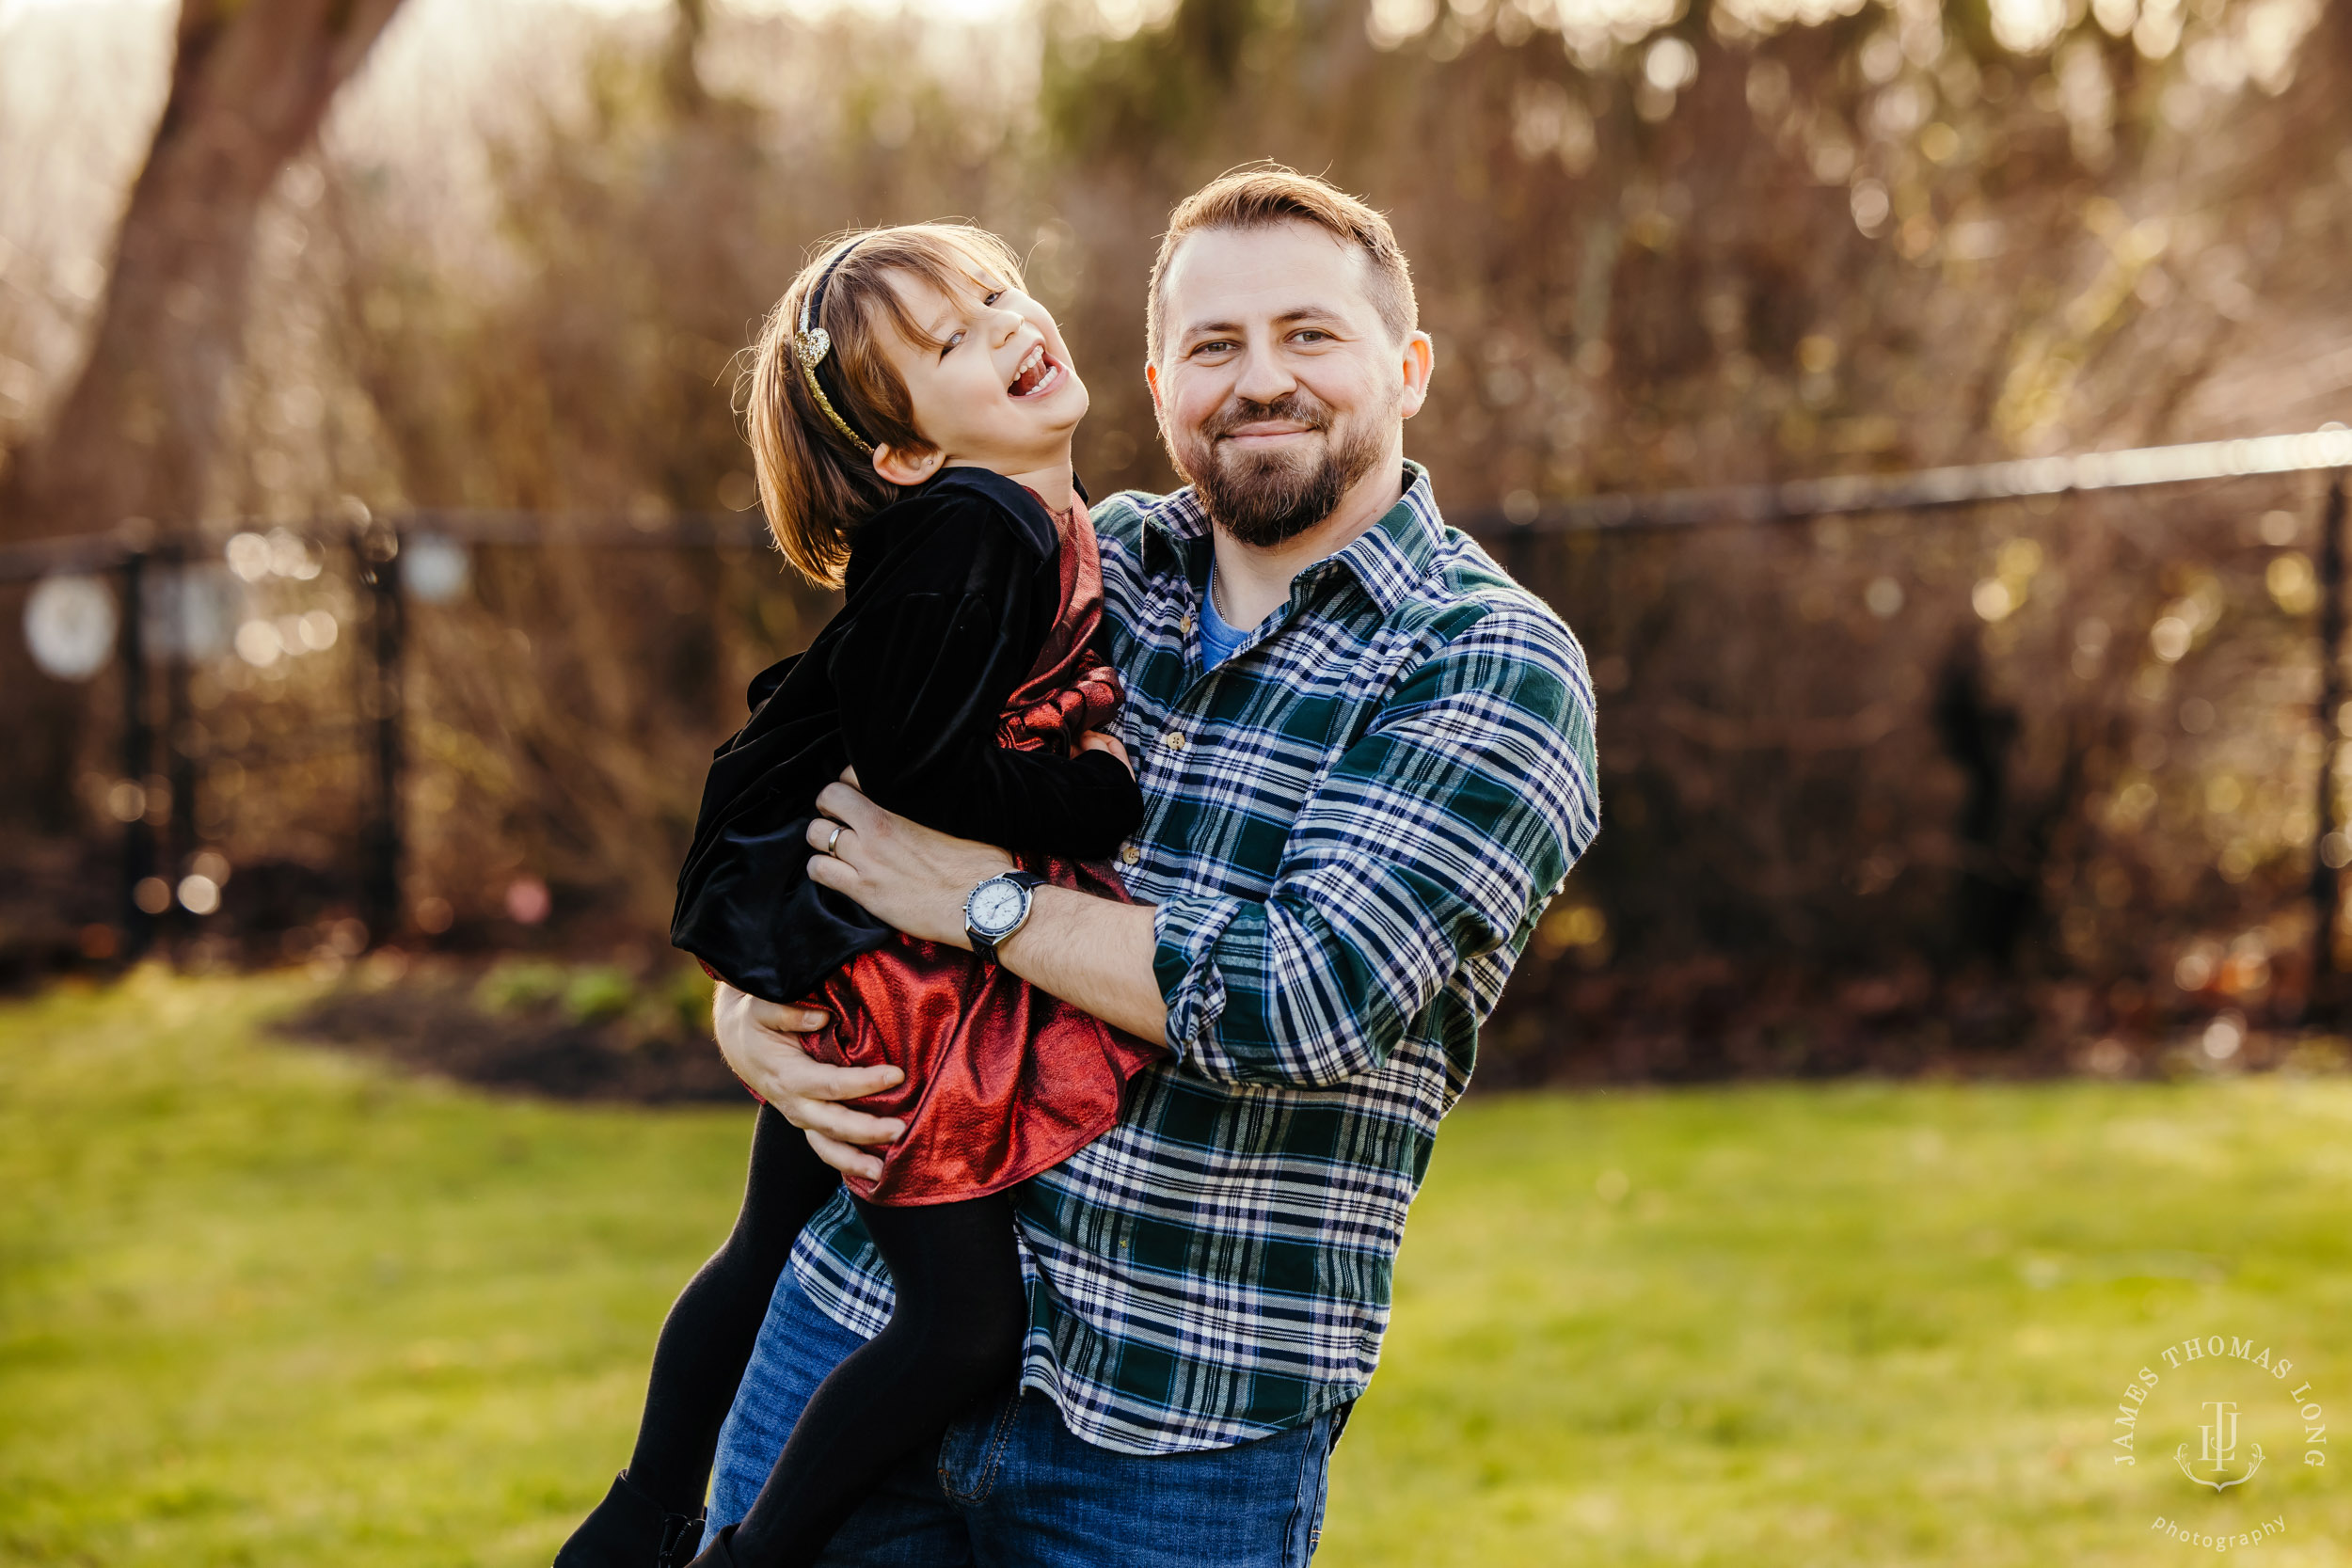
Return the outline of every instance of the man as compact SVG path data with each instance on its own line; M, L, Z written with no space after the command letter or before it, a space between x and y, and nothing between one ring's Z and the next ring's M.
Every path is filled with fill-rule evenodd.
M1569 631L1439 516L1427 474L1403 457L1403 425L1422 404L1434 363L1404 258L1384 217L1316 179L1262 168L1224 176L1176 208L1152 277L1147 373L1164 439L1190 487L1170 497L1115 496L1099 507L1109 648L1129 688L1120 724L1148 804L1144 825L1120 854L1134 905L994 881L1011 857L891 816L844 783L821 797L811 873L914 937L984 946L1021 977L1171 1052L1134 1084L1120 1127L1023 1190L1017 1207L1036 1282L1021 1388L971 1412L851 1519L825 1561L862 1564L1304 1564L1314 1549L1329 1451L1376 1361L1405 1218L1441 1119L1470 1078L1477 1035L1538 914L1597 829L1591 685ZM779 1288L721 1444L712 1525L740 1518L816 1383L888 1316L889 1282L845 1198L808 1226ZM895 1082L897 1069L833 1069L799 1050L822 1016L720 990L716 1032L731 1065L840 1169L878 1171L869 1148L902 1130L842 1103Z

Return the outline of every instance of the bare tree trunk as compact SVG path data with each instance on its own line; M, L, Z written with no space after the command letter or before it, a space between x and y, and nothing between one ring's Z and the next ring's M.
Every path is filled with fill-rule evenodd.
M101 531L134 515L174 523L196 515L215 446L224 384L242 357L248 277L258 210L287 162L310 143L338 87L356 71L400 0L183 0L168 98L119 231L109 283L87 361L46 433L0 472L0 541ZM25 827L38 835L69 831L75 805L69 781L87 761L86 728L95 718L80 692L36 674L13 637L0 641L0 715L14 737L16 761L0 791L0 833Z
M88 358L49 431L14 467L0 498L0 537L44 536L105 529L128 515L180 520L199 508L217 434L223 384L240 361L255 224L260 206L282 169L313 137L337 89L357 70L400 0L183 0L169 96L119 230L112 272Z

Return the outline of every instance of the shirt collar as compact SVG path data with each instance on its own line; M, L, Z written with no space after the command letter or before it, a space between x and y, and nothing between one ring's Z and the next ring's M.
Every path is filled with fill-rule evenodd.
M1303 570L1298 580L1308 586L1335 570L1346 569L1385 614L1395 612L1414 587L1428 576L1444 526L1427 468L1407 458L1404 467L1407 484L1402 497L1374 526L1336 554ZM1147 506L1144 517L1144 564L1147 572L1172 565L1199 584L1205 581L1211 525L1193 487L1187 486Z

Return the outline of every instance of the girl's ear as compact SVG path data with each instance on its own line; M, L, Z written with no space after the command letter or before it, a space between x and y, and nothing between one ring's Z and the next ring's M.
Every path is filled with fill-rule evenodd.
M875 447L871 456L872 467L879 475L893 484L908 487L921 483L932 477L939 469L944 454L935 449L916 453L906 452L887 443Z

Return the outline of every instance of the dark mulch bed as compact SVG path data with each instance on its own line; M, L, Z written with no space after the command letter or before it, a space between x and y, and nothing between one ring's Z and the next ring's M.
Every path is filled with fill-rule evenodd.
M2085 1075L2108 1078L2172 1077L2275 1069L2342 1071L2348 1054L2342 1039L2304 1020L2301 999L2277 992L2193 994L2137 983L2032 982L1909 974L1861 978L1755 970L1709 960L1631 973L1581 972L1564 965L1520 977L1483 1034L1473 1093L1555 1086L1872 1077L2010 1080ZM573 1101L739 1102L745 1094L707 1036L707 1002L652 962L625 981L621 1014L594 1022L571 1015L558 985L622 971L533 960L406 960L383 954L354 966L348 982L275 1027L285 1037L343 1047L491 1089ZM529 991L511 975L538 969L540 990Z
M490 1088L570 1101L659 1103L703 1101L744 1103L747 1094L708 1039L647 1029L627 1019L575 1022L539 1011L496 1013L478 1005L472 974L415 974L388 984L353 983L277 1023L274 1032L291 1040L335 1045L398 1063L405 1067Z
M1509 989L1481 1038L1478 1088L1851 1077L2000 1079L2169 1077L2272 1069L2337 1070L2344 1055L2342 1040L2296 989L2276 983L2185 990L2169 983L1934 974L1923 966L1897 974L1859 976L1747 966L1712 958L1628 972L1581 972L1565 963Z

